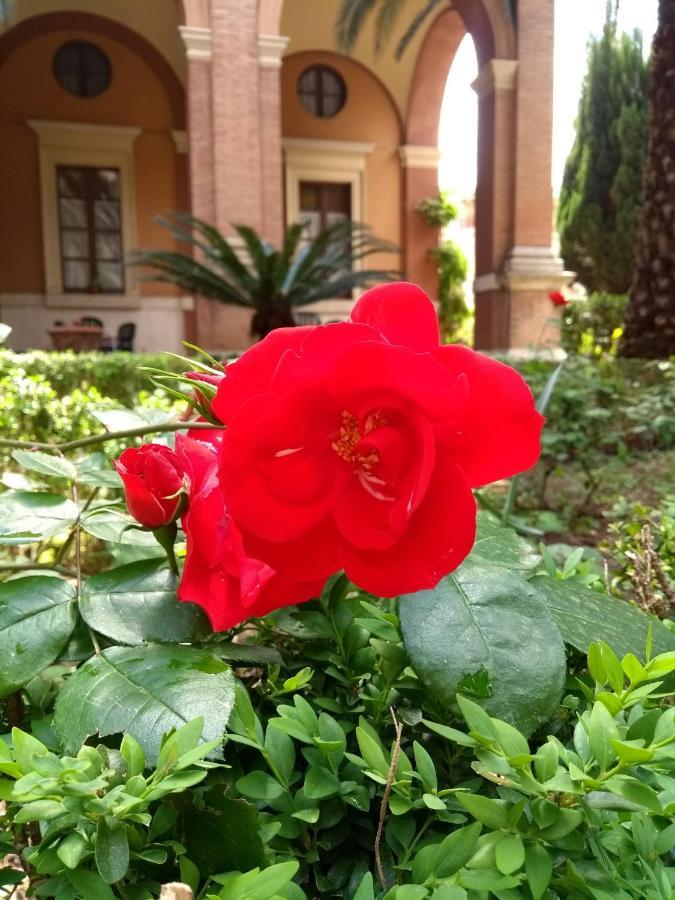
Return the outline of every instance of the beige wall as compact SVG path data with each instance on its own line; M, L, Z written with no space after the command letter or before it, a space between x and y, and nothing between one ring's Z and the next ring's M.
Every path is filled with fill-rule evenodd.
M405 119L411 82L416 58L425 35L433 20L433 14L423 26L408 47L401 60L396 60L394 51L399 40L417 11L425 4L426 0L410 0L404 3L388 44L379 54L374 50L375 15L369 16L364 29L351 54L352 59L361 63L374 72L390 92L402 119ZM338 50L334 27L340 0L285 0L282 11L280 33L290 38L287 55L307 50L323 50L334 52Z
M282 69L282 137L332 141L360 142L374 144L373 150L366 155L364 181L364 200L365 222L377 236L399 246L401 242L401 169L398 149L402 139L400 123L396 109L389 95L374 75L356 62L338 54L323 52L305 52L285 57ZM342 110L332 118L319 118L306 111L297 95L297 79L306 67L320 63L329 65L342 75L347 89L347 100ZM401 261L394 255L372 256L372 264L380 267L397 267Z

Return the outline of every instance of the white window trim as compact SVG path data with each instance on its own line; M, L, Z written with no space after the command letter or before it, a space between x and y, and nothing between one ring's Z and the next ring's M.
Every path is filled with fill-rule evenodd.
M327 182L351 185L351 219L357 222L367 222L367 216L365 182L367 157L375 148L375 144L340 141L330 141L294 138L284 138L282 142L285 160L286 216L287 225L298 223L300 215L300 182L305 181Z
M62 282L56 171L59 165L78 165L102 168L109 167L119 169L122 243L125 254L137 247L137 224L133 144L142 129L134 127L109 126L42 120L28 120L27 124L37 134L39 147L41 210L47 306L95 309L116 308L137 308L140 304L138 282L125 273L126 294L97 294L63 293Z

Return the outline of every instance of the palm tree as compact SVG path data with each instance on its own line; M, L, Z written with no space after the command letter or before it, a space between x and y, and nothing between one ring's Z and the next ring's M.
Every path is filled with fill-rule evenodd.
M620 348L621 356L650 358L666 358L675 353L675 66L675 0L659 0L659 19L652 50L650 97L651 109L649 142L644 185L644 201L636 250L634 274L624 332Z
M240 225L233 226L243 250L239 250L216 227L188 214L177 214L159 222L169 228L174 239L188 246L192 252L154 250L140 251L130 257L129 264L153 270L143 280L174 284L192 294L251 309L254 313L251 325L251 335L262 338L275 328L294 325L293 309L324 299L346 296L357 287L377 282L396 280L400 273L389 270L356 268L354 264L375 253L389 253L397 251L393 245L375 238L365 226L348 221L332 224L313 239L308 238L303 225L288 226L280 249L261 239L254 229Z
M356 42L369 15L377 9L377 16L375 30L375 48L378 53L383 49L401 12L406 6L410 6L410 0L341 0L335 25L338 44L342 50L349 52ZM414 15L396 47L396 58L400 59L405 50L424 23L434 13L452 7L452 0L422 0L422 4ZM517 8L517 0L502 0L510 17L515 20ZM419 5L419 0L414 1Z

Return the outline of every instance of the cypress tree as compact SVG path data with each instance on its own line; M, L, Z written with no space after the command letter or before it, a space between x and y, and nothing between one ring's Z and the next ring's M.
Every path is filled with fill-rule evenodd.
M567 268L577 272L579 281L591 292L596 291L618 294L627 292L632 281L633 256L642 199L642 175L645 163L648 135L648 96L649 66L644 59L641 33L617 35L615 6L608 3L607 19L601 37L590 39L588 51L588 66L579 106L576 139L566 164L558 211L558 227L561 243L561 253Z

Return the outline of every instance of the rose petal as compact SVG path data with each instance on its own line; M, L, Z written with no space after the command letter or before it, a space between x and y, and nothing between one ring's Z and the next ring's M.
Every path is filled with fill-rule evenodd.
M227 366L224 379L220 383L215 397L212 402L212 410L222 423L228 423L243 403L255 395L268 390L271 379L284 351L298 348L303 341L317 326L302 326L304 327L282 328L273 330L261 341L251 347L236 361Z
M414 284L403 282L381 285L370 289L357 300L350 317L351 322L366 324L376 329L392 344L405 346L416 351L428 351L438 347L440 340L438 318L432 302L422 289Z
M393 405L398 406L400 402L397 398L404 398L437 420L458 421L464 411L467 389L461 374L450 373L430 354L416 353L405 347L369 342L361 342L346 350L336 362L327 381L328 388L340 407L355 413L357 405L362 414L366 405L374 412L379 401L383 406L389 398L393 398Z
M531 391L522 377L511 367L464 347L456 345L439 348L433 355L454 376L465 375L468 383L468 401L461 428L443 434L443 441L466 474L472 487L477 487L524 471L536 464L540 454L540 435L544 419L535 407Z
M475 501L463 472L447 455L443 457L439 454L433 477L423 501L410 519L409 526L399 541L386 551L359 550L353 546L345 545L345 570L349 578L360 588L381 597L388 597L433 588L442 577L455 569L471 551L475 536Z
M330 446L340 422L339 413L320 390L312 390L289 395L283 395L271 401L269 395L259 395L242 406L225 433L222 444L220 477L228 508L240 527L263 539L272 541L293 540L321 521L331 507L349 473L344 463Z

